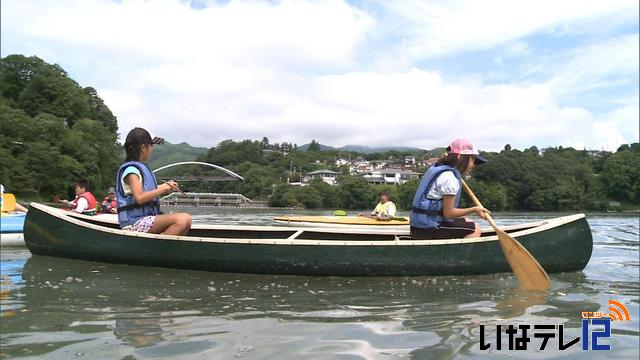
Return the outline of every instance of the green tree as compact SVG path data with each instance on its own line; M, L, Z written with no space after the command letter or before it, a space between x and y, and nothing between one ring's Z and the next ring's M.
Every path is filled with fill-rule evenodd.
M348 176L341 176L339 179L339 189L343 205L347 209L369 209L376 200L376 196L375 192L363 178Z
M603 180L606 184L607 191L610 197L617 200L633 202L636 204L640 203L640 143L633 143L635 144L621 146L615 153L608 157L604 165Z
M321 150L320 148L320 144L314 140L312 140L307 149L307 151L312 152L317 152Z
M20 196L48 198L53 195L66 195L71 191L74 181L80 178L87 178L98 195L113 184L115 171L120 160L116 131L117 125L116 119L93 88L81 88L60 66L48 64L37 57L25 57L21 55L11 55L0 59L0 151L2 158L0 165L0 177L8 189Z

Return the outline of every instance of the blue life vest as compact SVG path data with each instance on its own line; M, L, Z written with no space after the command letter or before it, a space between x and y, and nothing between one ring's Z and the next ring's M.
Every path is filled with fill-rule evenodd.
M443 203L442 199L430 199L427 195L439 175L447 171L452 171L456 178L461 181L462 177L459 171L455 168L448 165L435 164L426 171L413 199L410 221L411 227L420 228L435 228L447 220L443 216ZM459 206L461 191L461 186L455 196L455 207Z
M125 163L119 168L116 181L116 190L118 218L120 226L123 227L131 225L140 219L148 216L160 214L159 203L158 198L143 204L137 204L133 194L125 195L122 185L122 176L126 168L130 166L136 167L140 172L142 176L142 188L143 192L151 191L157 189L157 182L153 173L144 163L135 161Z

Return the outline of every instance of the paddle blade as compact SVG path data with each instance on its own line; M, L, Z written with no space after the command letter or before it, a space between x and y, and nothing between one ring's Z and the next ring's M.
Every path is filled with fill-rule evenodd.
M550 287L550 280L546 272L533 256L516 240L508 234L500 229L496 229L500 244L507 260L510 266L520 283L521 288L545 291Z

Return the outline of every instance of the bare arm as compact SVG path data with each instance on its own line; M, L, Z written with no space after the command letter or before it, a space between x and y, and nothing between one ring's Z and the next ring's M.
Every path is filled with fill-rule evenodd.
M130 174L125 177L124 181L131 187L132 194L137 204L144 204L150 202L156 198L165 194L172 192L173 190L170 185L166 183L158 186L158 188L147 192L143 192L142 185L139 178L136 174Z
M463 217L467 215L472 213L476 213L479 217L484 218L484 213L490 213L489 210L482 207L475 206L470 208L455 208L455 195L444 195L443 198L443 216L448 219L458 218Z

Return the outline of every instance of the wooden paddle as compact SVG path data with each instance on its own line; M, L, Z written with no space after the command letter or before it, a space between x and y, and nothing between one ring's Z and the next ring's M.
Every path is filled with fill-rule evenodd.
M520 287L525 289L546 290L550 287L550 279L546 272L534 257L518 241L502 230L498 226L489 214L485 212L485 218L494 229L498 237L500 245L511 268L520 283ZM481 203L463 179L462 184L465 191L476 205L482 207Z

